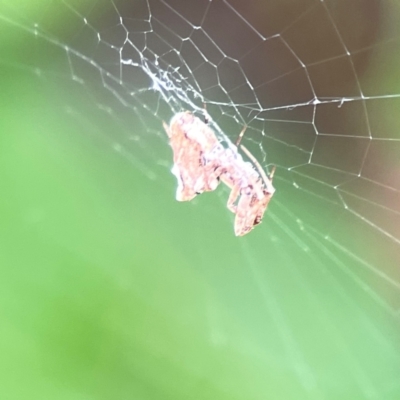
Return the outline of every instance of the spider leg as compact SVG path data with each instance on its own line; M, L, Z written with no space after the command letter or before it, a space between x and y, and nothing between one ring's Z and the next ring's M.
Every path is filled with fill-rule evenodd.
M232 189L229 196L227 203L227 207L231 212L236 214L237 210L237 206L234 204L236 201L240 193L240 186L236 185L235 185L230 189Z
M223 170L220 166L216 166L211 164L212 165L207 166L206 171L206 185L208 190L211 191L215 190L218 186L220 182L220 178L223 171Z
M206 103L203 103L204 113L204 122L207 126L209 122L208 118L208 115L206 105Z
M182 174L182 173L177 165L174 165L171 171L176 177L178 182L178 186L176 192L176 200L179 201L189 201L193 199L198 193L196 193L191 187L186 184L187 180L187 177L185 173Z
M262 209L258 210L254 220L254 226L259 224L263 221L262 220L264 213L265 209L261 208Z
M238 147L246 130L247 128L247 126L245 125L239 135L237 140L236 141L235 145Z
M242 236L249 232L253 227L255 225L253 224L255 211L253 206L252 208L253 197L254 197L253 193L247 193L242 191L241 196L238 203L237 208L234 227L235 235L238 236Z

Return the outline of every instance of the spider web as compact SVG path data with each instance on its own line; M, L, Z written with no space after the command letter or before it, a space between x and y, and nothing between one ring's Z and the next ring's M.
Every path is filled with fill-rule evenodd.
M183 1L142 0L136 1L64 0L22 10L4 2L0 11L0 24L10 32L11 51L1 61L8 68L25 71L47 91L67 121L82 127L81 134L103 144L102 151L113 150L137 175L125 179L123 186L132 185L131 178L143 183L134 186L132 207L140 190L156 210L144 229L159 230L155 237L172 236L168 245L175 249L171 264L183 257L182 271L190 270L207 283L207 289L194 283L198 297L188 294L187 310L177 298L167 303L175 309L177 321L185 321L195 303L197 320L188 323L193 329L204 328L204 335L197 338L205 348L234 349L236 360L255 374L250 378L219 360L222 369L238 381L217 378L212 397L235 393L237 398L291 398L396 398L399 394L400 350L398 346L400 293L400 84L400 10L396 2L360 1L261 1L241 2L237 0ZM226 208L227 190L201 195L189 204L174 204L175 181L170 172L172 156L162 124L180 110L192 110L200 119L206 116L221 141L230 146L244 125L248 127L242 140L267 171L276 166L274 184L276 191L262 224L244 238L233 238L232 216ZM175 389L158 377L155 384L173 394L173 398L185 398L189 387ZM205 365L193 367L193 377L213 380ZM138 221L125 216L131 228L124 231L139 241ZM170 281L162 290L173 291L176 285ZM149 235L147 244L156 249L155 238ZM166 313L161 296L155 306ZM141 379L156 379L142 372ZM192 364L191 351L185 360Z

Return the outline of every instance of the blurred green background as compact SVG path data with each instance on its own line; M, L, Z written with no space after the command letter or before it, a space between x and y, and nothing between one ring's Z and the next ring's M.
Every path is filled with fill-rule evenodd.
M384 267L396 276L398 244L384 246L376 228L368 230L359 218L341 215L345 210L329 205L323 197L295 195L289 183L276 177L277 191L262 225L244 238L233 237L232 216L225 209L227 191L202 195L192 203L182 204L174 201L175 179L161 161L172 157L158 120L147 122L159 126L159 135L150 136L143 128L132 126L118 114L110 114L105 124L99 117L95 95L86 93L86 86L73 83L64 50L35 39L32 21L52 17L60 38L71 28L62 13L52 16L41 2L21 2L22 10L1 1L0 18L1 73L0 172L0 400L168 399L400 399L400 334L398 316L399 282L378 278ZM121 152L116 139L119 130L127 131L133 128L140 141ZM328 226L334 226L330 240L323 239ZM38 63L52 73L38 73Z

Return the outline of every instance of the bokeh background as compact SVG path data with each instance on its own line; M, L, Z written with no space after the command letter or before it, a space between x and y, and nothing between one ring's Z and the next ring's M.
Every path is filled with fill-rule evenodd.
M209 19L202 21L206 3L190 1L51 2L0 1L0 337L0 399L69 399L400 399L399 245L400 93L400 8L395 1L326 2L329 12L313 1L228 2L268 39L278 32L312 72L317 95L353 99L361 94L380 97L375 101L355 100L351 106L320 105L315 123L318 132L331 132L313 148L310 169L295 176L291 170L298 162L293 147L306 147L314 136L291 123L292 132L273 121L310 121L310 108L292 109L310 94L303 75L290 74L276 85L271 77L276 71L294 72L293 61L270 41L243 57L251 48L253 29L228 17L230 8L224 1L213 1ZM122 49L121 34L117 29L119 16L128 17L124 24L132 32L144 32L149 9L155 32L159 20L183 37L185 28L165 9L165 3L186 17L197 18L199 24L227 54L239 60L251 82L267 82L257 89L271 131L264 137L249 127L249 142L266 164L277 164L276 192L262 225L243 238L233 237L233 217L226 209L227 190L205 194L186 204L174 201L175 179L170 173L171 153L161 123L179 108L179 99L168 101L148 90L138 103L129 88L151 87L146 75L125 74L121 85L112 91L90 59L109 71L120 66L96 41L98 31ZM216 106L222 93L204 90L208 110L233 139L241 128L241 118L224 121L223 109ZM333 188L361 168L370 182L351 180L343 203ZM371 152L366 152L364 138L342 141L340 132L372 139ZM352 55L352 64L341 67L344 42ZM206 70L189 76L205 83L214 78ZM331 16L343 42L325 29ZM274 104L284 106L282 114L268 114ZM240 102L240 94L231 88L231 100ZM147 45L156 52L156 43L149 35ZM331 174L336 167L345 175L339 179ZM359 160L367 153L367 163Z

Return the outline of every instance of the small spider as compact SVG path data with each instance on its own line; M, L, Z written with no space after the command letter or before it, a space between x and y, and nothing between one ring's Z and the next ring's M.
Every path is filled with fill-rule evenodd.
M246 127L241 132L234 148L224 148L218 140L211 128L190 112L186 111L176 114L172 119L169 126L164 123L164 127L169 137L174 156L174 164L172 171L179 181L176 196L177 201L187 201L193 199L196 195L206 191L214 191L221 181L231 189L227 204L228 209L236 214L234 229L236 236L242 236L249 232L254 226L260 223L270 200L275 190L272 185L272 180L275 168L268 177L257 161L243 145L239 146L257 169L249 162L245 162L237 150Z
M242 144L240 147L251 161L256 166L257 170L254 169L251 163L244 161L238 153L237 164L222 174L221 179L231 190L227 204L228 209L236 214L234 229L236 236L242 236L250 231L261 222L265 211L271 198L275 191L272 185L272 180L275 169L267 176L257 161Z

